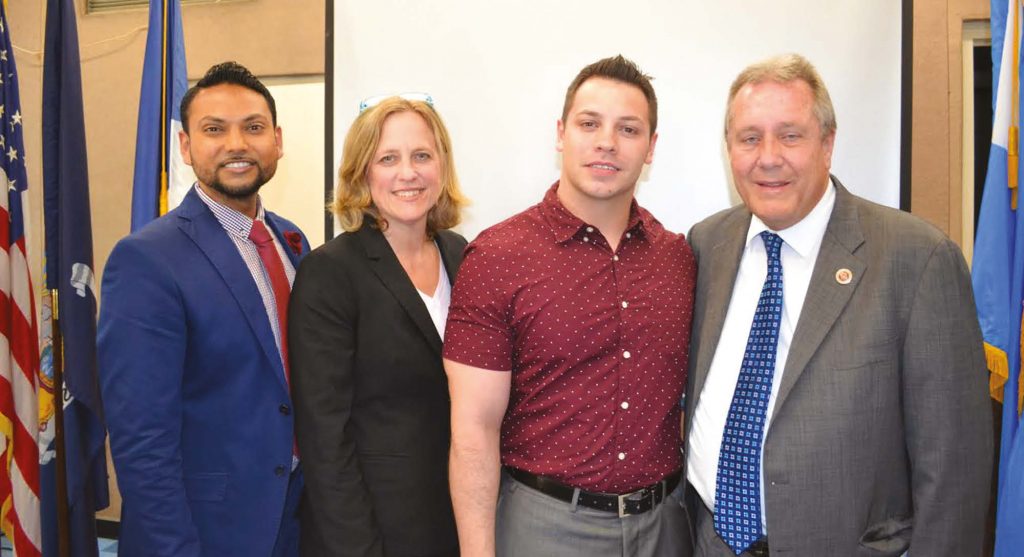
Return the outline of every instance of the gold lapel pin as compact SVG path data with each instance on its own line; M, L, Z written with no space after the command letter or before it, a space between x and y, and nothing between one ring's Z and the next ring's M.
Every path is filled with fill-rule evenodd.
M842 268L837 270L835 276L836 281L840 284L845 285L849 284L852 280L853 276L853 272L846 268Z

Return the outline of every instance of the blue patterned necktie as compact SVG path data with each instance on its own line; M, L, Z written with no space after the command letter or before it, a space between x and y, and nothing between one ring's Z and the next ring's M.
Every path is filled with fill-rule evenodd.
M769 231L760 234L767 253L767 274L753 319L736 387L724 431L717 474L714 524L717 533L738 556L762 536L762 514L760 492L760 459L766 413L771 392L783 304L783 281L780 253L782 238Z

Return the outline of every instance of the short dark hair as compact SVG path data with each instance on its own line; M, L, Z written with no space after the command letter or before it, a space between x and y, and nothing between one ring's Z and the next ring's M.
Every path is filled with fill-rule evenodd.
M580 71L568 87L564 101L562 117L563 123L567 118L574 99L575 95L584 82L591 78L599 77L613 80L636 86L641 90L647 101L649 110L650 132L652 136L657 129L657 99L651 81L652 77L643 73L634 61L624 58L621 54L613 57L604 58L585 67Z
M187 135L189 129L188 117L191 103L200 90L223 84L234 84L250 89L262 95L267 102L272 118L272 123L276 128L277 122L276 104L271 94L264 84L244 66L233 61L227 61L212 66L200 80L186 92L181 101L180 108L181 123Z

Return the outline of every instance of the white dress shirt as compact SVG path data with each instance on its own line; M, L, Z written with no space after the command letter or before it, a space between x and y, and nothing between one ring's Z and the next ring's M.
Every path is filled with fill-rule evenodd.
M724 430L738 379L748 337L767 272L767 254L759 233L769 229L757 216L752 216L722 332L696 408L689 418L693 421L688 443L687 477L709 509L714 509L718 466ZM767 437L776 398L792 340L824 234L835 203L835 189L829 184L823 197L806 217L786 230L775 231L784 241L780 255L783 271L783 307L771 393L766 414L763 439ZM761 473L761 508L765 510L763 467ZM766 512L762 512L762 529L767 534Z

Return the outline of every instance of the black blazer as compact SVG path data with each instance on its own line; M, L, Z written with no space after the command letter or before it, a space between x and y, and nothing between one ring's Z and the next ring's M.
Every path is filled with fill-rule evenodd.
M298 269L289 306L289 349L296 433L306 484L301 507L301 554L305 556L458 556L458 544L447 479L450 406L441 356L442 341L424 304L381 232L368 224L356 232L342 234L309 254ZM441 231L436 239L444 266L453 285L466 240L455 232Z

